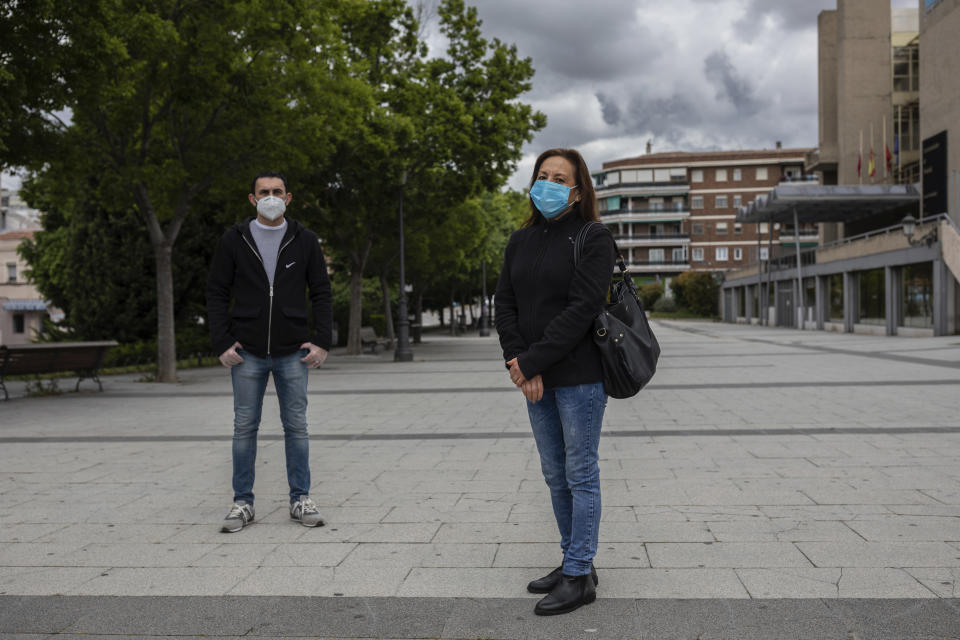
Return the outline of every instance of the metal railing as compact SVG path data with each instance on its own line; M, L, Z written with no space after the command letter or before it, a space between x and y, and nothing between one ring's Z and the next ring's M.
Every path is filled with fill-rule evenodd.
M681 207L663 208L623 208L606 210L600 212L601 217L607 215L630 214L671 214L688 212L689 208L685 206Z
M614 239L618 241L627 241L631 240L644 241L655 241L681 239L689 239L691 234L679 233L673 233L671 234L636 234L632 235L618 234L614 234Z

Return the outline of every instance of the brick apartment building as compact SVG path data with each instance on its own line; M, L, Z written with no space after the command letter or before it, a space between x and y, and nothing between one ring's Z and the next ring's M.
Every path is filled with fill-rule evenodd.
M784 181L794 182L807 180L803 172L804 158L811 149L783 149L779 147L773 150L653 153L604 163L602 171L594 172L601 221L610 226L632 274L641 282L660 280L668 285L672 278L685 270L724 271L771 255L779 255L781 244L796 241L792 225L771 228L767 225L741 225L735 221L738 210ZM818 237L816 225L800 225L800 243L816 245Z

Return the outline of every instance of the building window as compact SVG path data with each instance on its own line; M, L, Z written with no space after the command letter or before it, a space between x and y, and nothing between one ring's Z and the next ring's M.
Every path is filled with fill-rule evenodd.
M733 206L738 209L742 207L742 196L740 195L734 195L733 198Z
M665 262L665 256L664 249L649 249L649 262L652 264L659 264Z
M21 334L25 333L25 318L24 314L13 314L14 329L14 333Z
M828 281L829 299L829 310L828 315L831 322L844 323L843 279L843 274L835 274L830 276Z
M620 183L620 174L619 170L614 172L606 173L605 182L606 185L615 185Z
M692 260L695 262L704 262L704 248L692 248Z
M699 169L694 169L696 170L691 170L691 182L699 183L703 181L704 177L703 175L703 171Z
M760 260L768 260L769 256L768 247L761 247L760 250Z
M742 251L743 252L742 248L735 248L734 251L734 261L738 261L742 260L743 255Z
M742 180L742 170L738 168L732 170L732 177L733 181L737 181L738 182Z
M728 200L727 196L723 195L716 196L715 207L719 209L724 209L728 207Z
M719 262L728 260L728 247L717 247L715 250L715 259Z
M885 307L885 273L883 268L859 272L858 277L859 283L859 324L882 325L886 324Z
M693 235L702 235L704 232L703 223L694 223L692 226L692 231Z
M727 169L715 169L715 180L718 182L727 182Z
M663 198L650 198L649 203L649 211L654 212L664 211L664 202Z
M704 205L704 201L703 196L691 196L691 209L703 209Z
M728 229L728 222L716 222L716 234L726 234Z
M742 232L742 224L740 223L734 223L734 233L737 234L741 234Z
M756 167L756 180L768 180L768 171L767 167Z
M17 263L7 263L7 281L12 283L13 282L17 282Z
M931 262L903 266L902 277L902 290L899 326L908 327L933 328L933 271Z
M769 227L768 223L760 223L759 226L759 232L762 234L768 233L769 229Z
M674 248L672 251L672 262L675 264L680 264L684 262L686 257L684 248Z

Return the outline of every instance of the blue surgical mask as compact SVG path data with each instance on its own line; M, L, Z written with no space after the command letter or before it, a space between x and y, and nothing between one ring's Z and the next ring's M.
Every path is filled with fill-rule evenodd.
M553 219L565 211L575 203L568 203L571 189L577 186L569 187L546 180L537 180L530 190L529 195L534 204L544 217L548 219Z

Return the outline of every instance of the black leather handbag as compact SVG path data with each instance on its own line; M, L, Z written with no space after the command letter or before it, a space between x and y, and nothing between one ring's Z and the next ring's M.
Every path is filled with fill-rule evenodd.
M593 338L601 353L604 376L604 390L609 397L621 399L634 396L648 383L655 373L660 351L660 346L650 326L634 283L618 250L616 266L620 269L620 277L611 283L608 299L594 321ZM583 225L576 238L574 247L575 265L580 260L584 243L591 228L602 224L594 222Z

